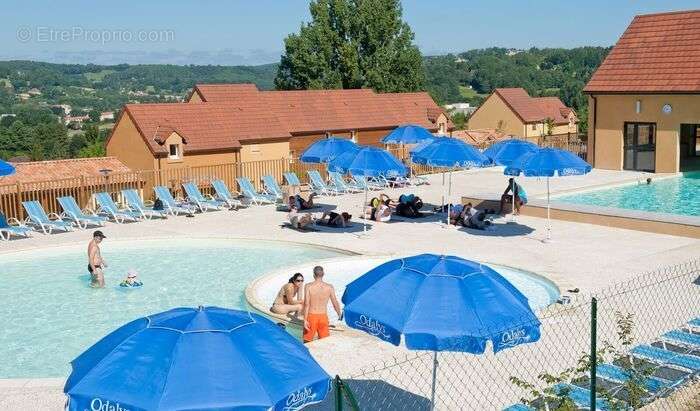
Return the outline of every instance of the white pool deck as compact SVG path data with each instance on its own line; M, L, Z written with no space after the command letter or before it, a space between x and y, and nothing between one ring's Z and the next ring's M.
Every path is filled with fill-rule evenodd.
M595 290L639 273L687 261L700 256L700 240L562 221L552 221L552 243L544 243L546 219L522 216L513 224L508 217L496 220L495 230L484 232L444 228L432 218L391 224L370 223L367 235L360 239L356 234L325 228L320 232L298 232L281 226L286 220L286 213L277 211L273 206L254 206L244 210L212 212L191 218L180 217L122 225L108 224L103 230L108 237L106 241L153 238L239 238L290 241L339 248L366 255L388 256L427 252L453 254L470 259L513 267L541 274L555 283L563 290L576 287L584 291ZM344 332L308 345L314 356L330 374L350 375L368 364L380 360L401 350L358 333ZM64 379L0 380L0 408L7 410L31 409L36 410L58 410L63 406L65 399L61 392ZM458 202L461 195L490 193L499 195L507 184L507 179L499 168L453 173L452 202ZM34 250L38 253L48 247L70 244L87 244L91 231L77 231L70 233L49 235L35 234L33 238L0 243L0 260L12 258L11 251ZM631 181L647 177L639 173L595 170L588 175L553 179L551 185L553 193ZM441 184L442 175L430 175L431 185L385 191L395 198L402 192L412 192L423 198L426 203L440 204L443 191ZM321 197L316 203L332 206L358 216L364 193L334 197ZM545 181L525 177L521 181L531 198L546 195Z

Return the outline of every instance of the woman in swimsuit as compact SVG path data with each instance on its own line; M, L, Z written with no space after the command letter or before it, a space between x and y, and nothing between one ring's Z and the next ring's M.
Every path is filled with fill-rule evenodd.
M302 289L304 278L301 273L295 273L286 284L282 286L276 297L271 309L272 312L278 314L288 314L293 312L297 314L301 313L303 308Z

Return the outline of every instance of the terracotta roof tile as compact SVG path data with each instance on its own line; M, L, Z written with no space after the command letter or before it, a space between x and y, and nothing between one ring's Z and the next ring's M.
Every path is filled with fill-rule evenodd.
M0 178L0 184L5 184L26 183L40 181L53 181L84 176L91 177L102 175L99 170L104 169L109 169L113 173L127 172L132 171L120 161L114 157L100 157L96 158L85 158L28 162L13 163L16 169L16 173L10 176Z
M180 103L161 103L159 104L129 104L125 106L125 111L134 121L148 144L155 153L166 153L168 148L164 146L165 139L174 131L185 138L184 152L234 149L240 147L240 141L275 138L287 138L291 136L276 117L259 104Z
M700 10L643 15L635 17L584 89L587 92L700 92Z
M219 84L217 85L198 85L194 88L208 103L250 104L261 103L283 123L291 134L297 134L324 131L356 130L378 128L389 128L404 124L418 124L431 129L436 129L435 120L442 110L426 92L411 93L376 93L370 89L275 91L259 91L252 84Z
M547 118L553 119L555 124L569 124L568 116L573 110L565 106L558 97L545 97L533 98L522 88L498 88L493 92L500 96L513 111L519 117L526 123L540 122ZM563 113L568 110L566 115Z

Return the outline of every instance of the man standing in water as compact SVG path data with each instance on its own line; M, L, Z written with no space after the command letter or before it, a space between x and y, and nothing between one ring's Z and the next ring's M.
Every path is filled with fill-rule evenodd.
M90 286L94 288L103 288L105 285L103 269L107 265L101 256L99 245L106 236L99 230L94 232L93 237L88 246L88 270L91 275L91 282Z
M304 309L304 332L303 337L304 343L311 342L317 333L319 339L324 338L329 336L329 322L327 314L327 308L329 299L339 317L342 317L340 305L336 297L334 287L330 284L323 281L324 271L321 266L316 266L313 271L314 281L305 286Z

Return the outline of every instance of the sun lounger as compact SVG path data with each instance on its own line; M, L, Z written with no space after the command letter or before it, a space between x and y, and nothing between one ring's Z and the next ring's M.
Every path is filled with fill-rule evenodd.
M125 190L122 190L122 195L126 202L129 209L132 211L140 213L144 219L150 219L154 217L167 218L167 213L163 210L156 210L152 207L146 206L138 193L135 189L129 189Z
M310 181L310 187L316 194L321 195L335 195L343 193L339 191L334 187L328 186L323 180L320 174L317 170L309 170L307 173L309 177Z
M51 213L47 215L41 204L37 201L28 201L24 202L21 202L28 215L27 219L25 222L26 225L31 225L40 229L45 234L51 234L53 230L59 229L66 231L72 231L73 227L72 223L67 221L63 221L59 215L55 213Z
M97 214L103 214L120 224L126 221L138 221L141 216L139 213L129 210L120 210L119 208L112 198L111 195L105 192L94 193L98 207Z
M98 216L93 213L86 214L79 206L74 197L70 196L56 198L64 211L61 216L74 223L80 228L86 229L90 225L103 226L107 220L106 217Z
M4 214L0 213L0 240L10 240L12 235L20 236L29 237L32 230L31 228L24 225L18 220L14 218L6 219Z
M520 403L516 404L514 404L508 407L503 409L502 411L535 411L535 409L524 404Z
M222 201L230 208L236 209L244 204L232 195L228 187L223 180L217 180L212 180L212 185L215 191L215 199Z
M554 388L558 393L562 393L563 391L567 391L566 395L579 407L582 408L591 409L590 394L590 390L572 384L564 383L558 383ZM606 400L602 398L596 398L595 410L610 410L610 406Z
M295 172L285 172L283 175L288 185L295 186L301 186L302 184L299 179Z
M691 328L700 328L700 317L698 317L688 322L688 323Z
M252 183L248 178L244 177L240 177L236 179L243 195L248 199L254 204L258 205L265 204L274 204L277 199L273 196L265 194L258 193L255 189Z
M631 352L634 356L641 358L663 365L670 365L683 368L694 372L700 370L700 357L678 353L649 345L641 345L632 349Z
M672 330L662 335L662 339L669 342L685 346L692 349L700 349L700 334L694 334L686 332L679 330Z
M283 199L283 193L281 188L273 176L269 175L266 175L262 177L264 188L264 193L270 196L275 196L276 199L281 200Z
M328 172L329 176L331 180L332 187L338 192L348 193L364 191L360 189L354 186L356 185L351 185L346 182L341 174L337 172Z
M368 191L380 189L381 188L374 185L370 184L366 178L362 176L356 176L358 177L353 177L353 180L358 188L363 191L367 190Z
M628 371L618 366L611 364L601 364L597 366L597 376L610 381L622 384L627 383L631 377ZM646 390L653 394L658 392L672 385L668 382L652 376L646 378L645 385Z
M195 209L187 204L178 203L167 188L163 186L157 186L153 188L157 198L160 199L163 204L165 211L173 216L181 214L190 215L194 213Z
M225 203L217 200L212 197L208 198L204 196L196 185L192 182L182 183L187 196L187 200L191 203L196 205L199 210L203 212L210 210L221 210L225 205Z

